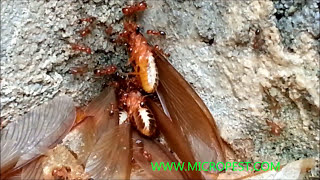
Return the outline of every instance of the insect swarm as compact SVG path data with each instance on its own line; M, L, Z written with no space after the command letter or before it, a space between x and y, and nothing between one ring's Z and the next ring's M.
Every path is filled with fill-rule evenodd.
M201 172L187 172L181 171L171 172L153 171L150 162L194 162L202 160L210 160L215 161L224 160L224 154L220 138L212 117L203 103L190 86L174 68L168 63L165 55L159 50L150 46L140 32L138 26L134 22L125 21L124 26L125 30L120 36L127 42L131 51L129 62L133 64L136 73L132 78L130 74L122 80L115 80L119 87L109 87L104 91L87 106L77 111L76 124L68 124L67 129L73 128L55 148L64 147L62 152L76 154L71 161L84 167L80 172L84 178L88 176L95 179L127 179L131 177L165 179L203 179ZM34 161L18 168L23 170L20 175L22 178L35 179L43 179L46 169L58 170L64 167L71 167L66 164L58 167L54 164L48 165L48 159L57 159L56 153L51 154L41 148L40 154L48 158L44 159L33 156ZM157 130L163 135L168 143L169 147L157 142L157 137L148 138L154 134L158 125ZM152 99L149 93L157 91L158 73L160 78L160 85L157 92L163 105ZM21 154L8 156L10 160L14 157L15 161L5 171L11 170L20 159ZM142 9L138 4L123 10L129 14ZM143 147L131 146L136 141L142 141ZM53 108L56 116L60 111L64 111L57 106ZM68 171L50 172L57 175L69 173ZM124 120L122 110L127 111L127 118ZM22 138L23 132L18 137L25 141L31 140L28 138ZM84 50L79 46L74 46L74 50ZM132 158L137 171L132 170ZM73 143L76 139L80 140L79 145ZM161 66L157 72L156 63ZM175 155L170 152L169 148L174 151ZM163 113L165 108L168 114ZM194 120L201 118L200 122ZM48 139L42 139L45 143ZM46 148L53 149L48 145ZM136 126L136 131L132 126ZM71 173L75 170L71 168ZM119 112L121 117L119 121ZM49 121L40 119L40 121Z
M149 154L151 154L151 161L154 160L154 155L152 153L148 152ZM172 59L174 61L178 60L178 59L174 59L174 58ZM167 31L168 34L173 32ZM150 158L147 159L148 162L150 160ZM155 117L155 113L154 113L154 110L153 112ZM87 120L84 120L85 123ZM170 115L171 118L172 114ZM161 110L161 107L160 107L160 110ZM108 112L108 109L107 109L107 112ZM132 131L135 131L135 130L132 130ZM195 51L197 51L196 49ZM187 138L189 138L188 136ZM175 150L174 152L176 152ZM184 134L181 134L184 135ZM92 2L93 3L93 2ZM157 65L158 66L158 65ZM159 68L159 67L158 67ZM160 79L161 80L161 79ZM160 82L159 82L160 83ZM144 94L143 94L144 95ZM147 100L148 101L148 100ZM151 101L152 102L152 101ZM168 108L167 109L168 109ZM170 120L170 119L169 119ZM179 127L178 128L179 128ZM162 133L162 132L161 133ZM179 139L178 139L179 140ZM192 152L191 152L192 153Z
M117 107L122 106L119 102L119 92L113 87L109 87L104 91L77 115L78 123L74 124L70 121L55 117L70 109L61 105L67 104L64 100L57 106L46 108L38 119L34 114L23 117L21 125L17 125L14 130L27 129L33 135L23 132L15 134L21 146L12 148L12 144L8 143L6 147L9 165L5 169L10 172L12 168L21 170L20 177L24 179L45 179L46 175L50 175L62 178L76 179L70 172L79 172L81 179L93 178L98 179L144 179L204 179L204 175L200 171L188 172L172 171L168 172L160 171L153 171L149 162L191 162L224 161L225 151L213 119L208 110L200 98L176 70L169 63L166 56L154 49L153 56L158 69L159 85L155 91L159 96L160 103L145 92L139 88L140 76L132 76L139 81L129 80L128 90L120 88L125 93L129 93L125 97L132 93L137 100L143 97L143 103L136 103L140 108L146 105L151 110L156 121L157 129L167 142L165 145L158 142L157 137L151 138L144 136L132 127L133 121L127 121L128 116L123 118L121 111L116 111ZM33 147L46 144L44 148L36 148L42 156L33 156L27 163L19 164L24 158L27 151L19 152L26 147ZM53 122L60 122L58 128L49 124L50 132L46 137L38 128L39 124ZM52 134L61 129L70 132L66 135L62 134ZM37 123L28 125L28 118L35 118ZM10 133L13 128L8 127L4 129ZM41 139L33 144L35 137ZM49 117L48 110L54 111ZM13 139L6 137L7 142ZM62 143L55 145L63 138ZM4 157L2 149L0 157ZM9 154L9 150L17 153ZM1 171L4 167L1 162ZM53 143L47 143L51 139ZM50 152L45 151L50 148ZM59 156L64 159L59 160ZM17 149L20 151L12 151ZM49 161L53 159L57 161Z

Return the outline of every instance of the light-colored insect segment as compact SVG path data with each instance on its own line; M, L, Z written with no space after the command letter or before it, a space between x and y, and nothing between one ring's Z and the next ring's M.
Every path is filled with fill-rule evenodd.
M126 123L126 121L128 118L128 113L125 111L120 111L119 114L119 124L123 124L125 121Z
M154 92L157 86L158 78L158 73L154 58L151 52L150 54L147 58L146 57L147 61L143 63L139 63L138 66L140 67L140 71L139 74L142 86L142 87L145 91L149 93Z
M152 136L155 132L156 127L155 124L155 120L153 115L150 110L146 107L140 107L134 116L134 119L138 130L143 134L147 136Z

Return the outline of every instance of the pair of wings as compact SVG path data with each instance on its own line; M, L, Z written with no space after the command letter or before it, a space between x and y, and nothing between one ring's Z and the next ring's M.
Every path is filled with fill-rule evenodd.
M167 147L155 141L142 137L131 128L130 124L124 124L118 125L118 113L110 115L108 109L117 103L115 93L112 87L107 88L101 95L92 101L84 111L85 119L80 123L73 127L76 116L74 104L71 99L65 96L56 98L48 104L37 108L24 116L19 120L8 125L1 133L1 174L9 174L19 169L18 177L25 179L41 179L45 177L41 168L48 158L48 150L55 146L63 140L62 145L77 155L77 159L84 165L86 173L95 179L139 179L143 178L150 179L204 179L200 171L153 171L150 162L179 162L191 163L200 162L225 162L225 152L214 120L204 103L182 76L175 70L160 52L155 51L156 59L160 80L157 92L162 106L151 100L148 103L155 116L159 130L163 135L170 149L175 152L177 158L170 153ZM138 141L143 143L143 150L134 142ZM81 139L80 145L75 145L74 141ZM152 160L145 157L145 153L149 154Z

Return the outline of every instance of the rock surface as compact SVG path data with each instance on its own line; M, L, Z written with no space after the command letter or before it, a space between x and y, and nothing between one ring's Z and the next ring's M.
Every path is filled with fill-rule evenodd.
M268 161L284 163L307 157L317 157L317 166L309 176L319 176L319 119L320 99L319 80L320 76L319 59L319 5L316 0L291 2L282 0L274 1L224 1L200 0L194 1L148 0L149 9L139 15L138 22L145 29L164 30L167 34L166 38L148 37L153 44L157 44L172 56L168 59L195 89L208 106L214 117L224 139L243 161ZM110 42L110 38L104 34L103 28L97 26L89 37L81 38L77 32L86 25L77 23L78 19L91 16L97 17L99 21L112 26L115 32L121 31L123 17L120 9L131 2L118 0L46 1L5 0L1 2L1 120L11 120L59 94L70 94L78 104L85 104L100 92L103 80L94 77L92 72L94 68L109 64L124 65L128 58L123 48ZM78 65L88 64L90 72L82 76L74 76L68 73L70 68ZM84 44L92 48L94 53L90 55L71 50L70 43Z

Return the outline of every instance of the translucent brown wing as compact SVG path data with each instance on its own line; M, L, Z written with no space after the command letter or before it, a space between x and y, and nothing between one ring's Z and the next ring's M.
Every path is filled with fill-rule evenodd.
M115 128L114 128L103 134L94 147L93 150L88 159L85 170L91 178L96 179L127 179L130 177L131 163L131 153L130 149L131 135L131 125L128 123L124 123Z
M73 103L72 99L66 96L61 96L54 99L47 104L39 106L23 116L16 121L9 124L6 128L1 131L1 173L11 170L20 168L31 160L46 152L47 149L52 147L58 143L70 130L74 122L76 116L74 103Z
M90 178L88 174L84 173L84 168L90 155L94 149L98 139L102 136L103 131L107 131L111 128L110 124L116 125L117 121L117 111L110 117L108 109L111 104L115 104L115 94L113 88L107 88L96 98L91 101L87 107L81 109L85 110L79 114L80 119L79 123L75 125L58 146L51 150L43 156L23 167L21 175L22 179L44 179L57 178L52 176L53 171L59 172L59 175L63 175L68 176L68 179L80 177L85 179ZM66 172L63 168L65 166L71 168L71 172ZM97 135L99 131L101 135ZM111 148L116 146L110 146ZM53 169L56 167L57 170Z
M172 154L168 151L166 147L159 143L154 140L146 139L136 132L133 132L132 145L133 143L133 156L134 166L138 166L132 171L131 175L131 179L185 179L186 177L184 170L182 171L177 170L177 172L173 167L171 171L167 169L166 171L162 168L158 170L157 168L153 169L151 162L155 166L156 162L160 167L160 163L170 164L174 161L177 165L177 161Z
M35 160L30 163L22 168L22 171L20 175L20 179L44 179L43 172L43 162L45 159L45 157L44 156L40 156Z
M95 124L96 120L94 117L90 116L86 118L71 130L66 136L63 140L63 141L62 145L66 146L71 151L76 154L77 158L82 164L86 163L87 159L91 152L93 148L93 147L96 143L98 138L96 132L97 132Z
M195 160L188 142L186 138L184 136L180 128L175 125L166 115L156 102L153 101L148 99L148 104L150 107L155 117L157 124L158 129L160 130L165 138L166 141L174 152L175 152L182 162L194 164ZM186 173L190 179L200 179L202 178L201 173L200 171L186 171Z
M95 118L97 130L97 136L99 137L110 128L112 128L118 125L118 113L116 110L115 113L111 115L109 112L111 109L112 104L116 107L117 107L117 103L116 99L115 90L113 87L107 87L100 95L92 100L89 104L87 108L85 108L84 112L85 116L92 116Z
M155 51L155 55L157 56L156 61L159 72L159 80L158 92L160 95L161 101L168 111L172 120L176 127L180 127L183 133L190 145L196 161L203 162L216 162L225 161L225 154L219 133L212 116L204 103L192 88L174 68L159 51Z

